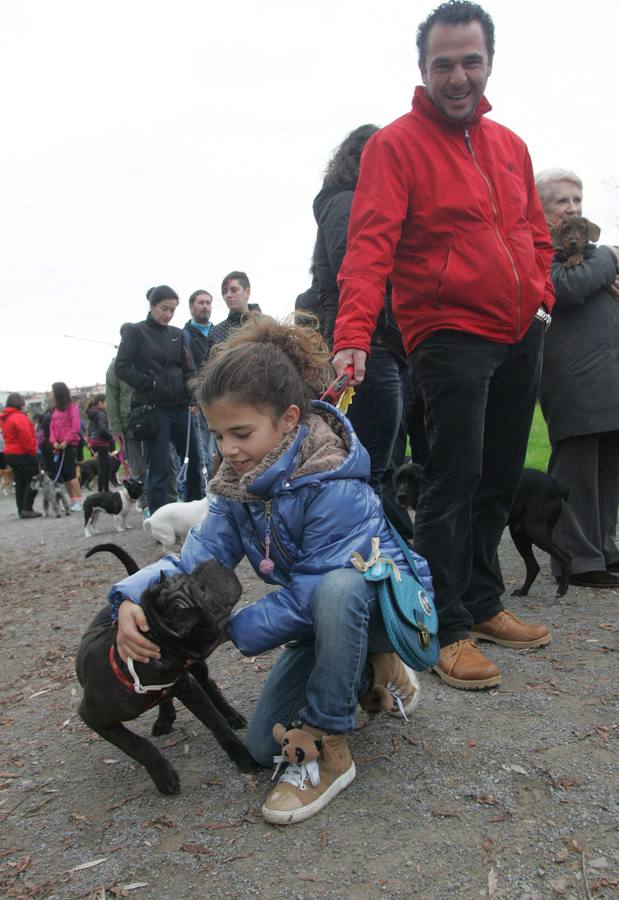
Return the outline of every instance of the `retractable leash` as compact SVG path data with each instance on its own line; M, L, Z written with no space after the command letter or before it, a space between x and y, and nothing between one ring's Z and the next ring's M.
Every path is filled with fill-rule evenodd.
M191 432L191 411L189 408L188 413L186 442L185 453L183 462L178 474L177 480L179 484L186 482L189 459L190 436Z
M59 478L62 471L64 460L65 452L63 449L60 459L59 467L53 480L53 483L57 483Z
M205 489L209 479L203 444L203 435L201 427L197 424L197 432L196 436L197 438L199 451L201 471L205 487Z
M330 385L320 398L321 400L339 408L345 413L352 400L354 393L354 388L350 385L354 372L354 367L350 364L344 370Z

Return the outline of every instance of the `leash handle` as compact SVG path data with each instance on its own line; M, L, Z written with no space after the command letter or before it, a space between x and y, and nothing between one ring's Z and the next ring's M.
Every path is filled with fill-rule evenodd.
M330 385L320 398L321 401L329 403L334 407L348 386L354 374L354 367L350 364Z

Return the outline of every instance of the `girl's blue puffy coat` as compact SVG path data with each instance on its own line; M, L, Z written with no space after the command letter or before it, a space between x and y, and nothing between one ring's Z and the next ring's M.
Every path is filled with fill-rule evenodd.
M232 641L244 655L254 655L270 650L288 641L311 639L313 634L312 597L319 580L331 570L351 567L351 556L355 550L367 559L371 550L371 538L379 536L382 553L406 569L407 564L389 529L379 499L367 483L370 467L368 454L359 442L347 419L335 410L347 433L349 448L346 458L333 470L294 479L301 444L307 433L307 426L303 424L289 449L248 487L258 499L245 503L218 496L210 503L207 518L191 530L179 556L169 555L114 585L109 598L115 610L124 598L138 603L144 589L159 578L160 571L172 575L189 571L211 557L233 569L245 555L259 577L275 587L257 602L238 611L229 621L227 630ZM271 558L276 566L271 576L259 574L259 565L265 554L264 540L268 505L271 509ZM427 591L433 591L427 561L413 554L417 562L417 574ZM334 408L317 400L313 405L316 414L323 410L334 413Z

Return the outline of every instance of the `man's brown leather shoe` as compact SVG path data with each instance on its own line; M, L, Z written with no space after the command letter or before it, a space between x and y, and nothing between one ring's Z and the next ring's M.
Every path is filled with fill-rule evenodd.
M466 690L475 690L492 687L501 683L501 675L498 667L487 658L472 640L468 639L454 642L441 648L438 664L433 668L443 681L453 687Z
M504 646L516 649L523 649L539 647L548 644L551 639L549 631L545 626L526 623L521 620L515 615L507 610L503 610L485 622L474 625L470 632L471 636L482 640L489 641Z

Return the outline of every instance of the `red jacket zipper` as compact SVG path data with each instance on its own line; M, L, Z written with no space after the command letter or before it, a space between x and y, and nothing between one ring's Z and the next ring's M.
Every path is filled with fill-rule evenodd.
M521 321L522 317L521 312L521 285L520 280L513 257L502 236L498 224L498 215L491 183L479 164L472 145L468 128L464 128L464 134L465 142L475 165L481 176L484 180L488 188L494 217L494 222L496 235L510 262L516 283L517 293L517 302L518 324L516 338L520 337Z

